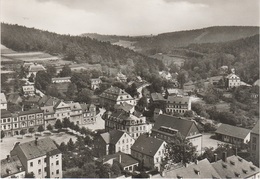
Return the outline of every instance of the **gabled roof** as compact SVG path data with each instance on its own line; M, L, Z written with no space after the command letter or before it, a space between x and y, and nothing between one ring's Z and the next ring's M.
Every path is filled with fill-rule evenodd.
M1 118L11 117L12 116L11 112L10 112L5 109L1 109Z
M174 88L171 88L167 89L167 92L170 94L181 94L184 92L182 90Z
M19 156L18 152L22 152L26 158L28 160L36 158L50 154L54 152L55 154L60 153L61 153L56 146L52 139L48 137L43 138L39 139L38 140L36 145L35 140L28 142L22 143L15 146L11 153L11 155L13 151L15 153Z
M251 132L255 134L259 134L258 135L260 134L259 127L259 119L256 124L252 130Z
M66 108L68 107L69 109L70 106L61 100L59 100L53 107L55 108L53 109L63 108L67 107Z
M194 121L189 120L168 115L164 114L160 114L155 120L155 123L153 127L153 130L159 130L162 126L171 128L179 131L182 136L187 137L188 137L190 130L193 124L194 125L197 127ZM199 133L199 130L196 131Z
M22 111L18 113L19 116L23 115L34 114L38 113L42 113L44 112L40 109L31 109L27 111Z
M225 77L229 79L235 78L239 78L240 80L240 77L233 73L230 74Z
M23 101L30 103L38 103L38 101L42 98L39 96L33 95L35 96L29 96Z
M141 135L140 135L133 145L132 144L131 150L133 150L146 155L151 156L153 157L157 152L161 146L165 143L164 141L157 138L149 137L145 134Z
M7 103L6 97L4 93L1 93L0 96L0 100L1 104Z
M151 93L151 97L153 101L166 101L166 99L164 99L161 93Z
M114 108L116 109L120 109L126 112L132 111L130 110L134 108L134 106L128 103L124 102L121 104L115 104Z
M100 134L100 135L107 144L116 144L125 133L125 132L117 130L113 130L105 133Z
M44 71L46 70L42 65L38 64L32 64L31 66L30 64L29 71L29 72L33 72Z
M89 112L90 110L90 108L94 108L97 107L93 104L80 104L81 107L83 112Z
M200 161L198 161L197 165L196 163L188 164L188 166L187 167L183 166L183 167L171 170L165 171L165 175L164 178L176 178L180 177L185 178L221 178L214 168L213 168L208 160L209 159L204 159Z
M133 100L133 99L130 94L129 94L122 89L113 86L109 88L103 92L100 96L100 97L107 98L113 100L117 100L119 96L123 95L127 95L129 96L128 100Z
M53 114L55 113L53 106L45 106L43 107L40 108L43 110L44 115Z
M20 172L24 172L25 170L25 169L22 164L18 157L16 156L10 156L8 160L6 159L2 159L1 162L1 178L2 178L13 175ZM9 174L8 172L9 170Z
M167 103L171 103L180 104L178 103L183 104L188 104L190 101L190 97L184 96L168 96L167 101Z
M113 160L119 161L119 157L121 154L121 162L120 164L124 167L130 166L134 164L138 164L139 162L138 160L134 159L131 155L123 153L124 152L117 152L117 153L109 155L106 155L102 157L97 160L99 162L104 162L104 163L112 159Z
M82 109L81 105L77 102L74 102L69 104L71 110L74 111L81 110Z
M110 134L108 132L100 134L101 138L108 144L110 143Z
M255 81L253 85L256 86L260 86L260 79L259 79Z
M7 101L11 103L15 103L14 104L18 102L19 100L23 101L22 100L19 94L15 93L11 94L8 96L8 97Z
M52 106L56 104L59 100L58 98L53 97L46 95L45 95L39 100L38 104L41 106Z
M222 161L224 160L219 160L216 162L212 163L212 165L217 172L220 176L222 178L247 178L257 173L259 173L259 168L258 168L251 163L253 162L248 162L245 160L238 156L232 155L234 156L227 157L226 162Z
M250 130L248 129L243 128L230 125L226 124L221 124L215 132L216 133L220 134L234 137L242 139L245 139L250 132Z

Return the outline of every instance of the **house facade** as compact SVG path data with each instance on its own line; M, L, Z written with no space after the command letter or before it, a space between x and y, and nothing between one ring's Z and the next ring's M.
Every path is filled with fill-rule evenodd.
M129 94L123 90L117 87L111 86L113 87L111 87L103 92L99 97L100 97L100 104L103 106L110 107L108 108L113 108L115 104L121 104L125 102L130 104L132 105L136 105L136 101L132 98L130 94Z
M25 98L27 96L34 96L35 94L35 90L34 85L26 85L22 87L24 94Z
M42 125L44 128L44 120L43 111L39 109L32 109L28 111L22 111L16 114L11 114L9 111L5 110L1 110L1 129L5 132L6 136L8 136L19 135L21 132L22 129L25 133L28 133L29 132L29 128L34 128L35 131L37 131L37 128Z
M44 68L41 64L37 64L35 63L36 64L31 64L28 68L28 73L27 77L29 78L33 73L34 77L36 76L37 72L42 71L46 71L45 66Z
M7 111L7 102L6 97L4 93L1 93L0 96L0 109L6 109Z
M160 139L154 138L149 136L145 134L146 135L141 135L135 142L131 148L131 155L135 158L140 161L141 164L145 167L152 168L150 169L157 168L159 172L160 170L161 164L163 160L165 151L166 143L166 142Z
M237 145L240 145L248 143L250 140L250 130L248 129L243 128L230 125L226 124L221 124L215 132L215 134L218 140L219 140L230 143Z
M37 138L33 141L22 143L16 143L13 149L10 153L11 153L11 156L17 156L21 162L24 167L26 172L29 173L33 172L35 176L35 178L62 178L62 154L51 139L47 137L48 138L43 138L38 140Z
M259 167L259 132L260 134L259 127L259 121L258 121L252 130L250 136L250 156L254 164Z
M140 115L140 116L134 115L136 114L131 114L130 112L126 112L121 110L116 110L118 111L111 112L109 111L104 113L104 115L102 116L105 121L105 130L107 131L114 130L114 129L123 131L127 133L132 137L135 139L136 139L142 134L149 132L151 128L151 125L146 122L146 117Z
M227 88L232 88L237 87L241 85L240 77L235 74L235 70L233 69L232 68L232 73L228 75L227 75L225 79L226 83L225 83Z
M90 80L91 84L91 89L94 90L95 90L100 87L100 85L102 82L100 78L94 78Z
M52 83L70 83L71 82L70 78L71 80L71 77L60 77L56 78L52 78Z
M179 113L180 114L184 114L186 111L191 110L191 102L190 97L186 96L168 96L166 103L166 113L169 114Z
M184 138L189 140L196 148L196 151L199 152L202 150L202 135L199 131L198 127L194 121L183 118L181 118L164 114L160 114L156 119L155 122L154 126L153 126L151 135L155 137L163 140L167 142L174 140L177 134L181 134Z
M131 154L131 147L133 144L135 140L129 135L126 132L115 130L100 134L94 141L94 151L96 156L100 157L105 155L114 154L118 152L122 152L127 154Z

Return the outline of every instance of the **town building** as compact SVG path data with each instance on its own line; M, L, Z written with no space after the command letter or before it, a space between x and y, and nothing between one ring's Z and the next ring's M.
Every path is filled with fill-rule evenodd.
M30 173L33 172L35 176L35 178L62 178L62 154L60 150L59 150L51 138L48 137L40 139L36 138L35 140L23 143L16 143L14 147L11 151L10 153L12 157L17 156L20 160L25 169L26 173Z
M60 119L61 121L65 118L69 118L70 116L71 109L69 104L67 104L61 100L60 100L53 106L55 113L55 115L56 119Z
M191 110L191 101L190 97L186 96L169 96L166 101L166 113L169 114L179 113L180 114L184 114L186 111Z
M12 123L13 119L14 119L12 114L10 113L12 112L10 112L5 109L1 109L1 131L3 131L4 132L6 136L12 136L12 131L13 127Z
M11 156L9 155L8 154L6 158L1 160L1 178L25 178L25 169L22 164L18 157L16 156L9 157Z
M121 152L117 152L117 153L109 155L106 155L98 159L97 161L100 165L101 163L104 164L106 163L112 165L115 161L119 163L125 171L132 172L138 167L139 163L139 161L134 158L129 154L126 154Z
M216 138L219 140L230 143L238 145L245 144L249 142L250 140L250 130L248 129L243 128L230 125L226 124L221 124L217 129L215 132Z
M146 134L139 136L138 138L132 146L131 149L131 155L135 158L141 162L144 167L159 169L157 170L160 171L161 164L164 157L166 142L160 139L156 138L150 137Z
M127 80L127 79L126 75L122 74L121 71L119 71L116 77L117 80L121 82L126 82Z
M163 79L170 80L172 79L172 75L168 72L164 71L160 71L159 74Z
M31 64L28 69L28 73L27 77L29 78L33 73L34 77L36 76L37 72L42 71L46 71L45 67L44 67L40 64L38 64L34 63L36 64Z
M105 155L114 154L118 152L122 152L127 154L131 154L131 150L130 149L133 144L135 140L129 135L125 132L117 130L113 130L99 135L97 137L94 141L94 152L96 156L100 157Z
M183 91L181 89L173 88L167 88L165 91L165 96L168 96L166 97L171 96L182 96L183 95Z
M82 109L82 120L81 124L84 125L88 124L92 124L96 123L96 106L93 104L80 104Z
M28 96L34 96L35 94L35 89L34 85L24 85L23 87L22 85L23 92L25 97Z
M73 122L78 125L82 124L83 118L82 109L81 105L77 102L70 102L65 104L68 104L70 108L69 117L70 121Z
M39 100L38 104L40 107L47 106L53 106L60 101L58 98L46 95L45 95Z
M115 110L119 110L124 111L128 113L129 111L132 115L135 111L135 106L132 105L125 102L121 103L123 104L116 104L114 107Z
M153 178L180 178L184 179L197 178L221 178L214 168L212 166L208 160L209 159L204 159L199 161L197 159L194 163L184 164L185 165L182 164L176 165L172 167L161 172L161 174L158 174L151 177Z
M120 130L126 132L132 137L135 139L136 139L142 134L149 132L151 129L151 125L146 122L146 117L142 116L141 113L136 112L132 113L120 110L117 110L112 112L108 111L104 113L103 118L105 121L105 130L108 131L116 129L116 130Z
M6 109L7 111L7 102L6 97L4 93L1 93L0 96L0 100L1 104L0 105L1 105L0 109Z
M110 108L114 108L114 105L117 104L122 104L124 102L128 103L132 105L136 105L136 101L132 98L130 94L129 94L124 90L117 87L111 86L113 87L111 87L103 92L100 96L100 104L103 106Z
M155 120L155 123L152 129L152 131L151 135L155 137L163 140L167 142L174 140L174 139L177 134L181 134L184 138L189 140L196 148L196 151L199 152L202 150L202 134L200 133L195 121L177 117L164 114L160 114Z
M55 77L57 78L52 78L52 83L70 83L71 81L71 77Z
M31 108L38 108L39 107L38 103L41 98L40 96L35 95L33 96L29 96L25 97L22 103L24 106L29 106Z
M221 178L247 178L256 179L260 177L259 168L258 168L250 162L247 161L240 157L235 155L228 157L226 152L225 151L222 155L222 159L215 162L211 164L215 170L216 170L220 177Z
M259 133L260 135L259 126L259 121L258 121L252 130L250 136L250 155L251 159L255 165L259 167Z
M226 87L229 88L237 87L241 85L240 77L235 74L235 70L234 69L230 70L232 71L232 73L226 76L225 81Z
M100 78L94 78L90 80L91 84L91 89L94 90L95 90L100 87L100 85L102 82Z

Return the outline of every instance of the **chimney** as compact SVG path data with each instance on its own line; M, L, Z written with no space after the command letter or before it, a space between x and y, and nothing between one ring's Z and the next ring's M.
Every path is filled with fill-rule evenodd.
M217 162L217 155L218 154L214 153L214 162Z
M227 152L223 152L222 155L222 159L225 163L226 162L227 156Z
M10 163L10 156L8 154L6 159L8 163L9 161Z
M123 162L121 160L121 154L119 154L118 159L119 163Z
M237 156L237 152L238 150L236 146L235 151L235 156Z
M35 145L38 145L38 137L36 137L35 140Z

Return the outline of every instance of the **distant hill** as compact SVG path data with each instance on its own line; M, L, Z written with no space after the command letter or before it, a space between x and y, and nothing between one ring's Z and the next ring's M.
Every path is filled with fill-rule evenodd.
M185 31L173 32L160 34L156 36L143 38L138 41L135 45L137 48L141 48L143 52L154 53L158 53L160 52L165 53L170 51L177 47L185 47L191 44L213 43L220 42L226 42L236 40L243 38L248 37L259 34L259 27L243 26L218 26L214 27L210 27L201 29Z
M52 55L56 55L63 56L64 60L74 61L78 63L86 63L95 64L99 63L105 66L119 67L120 65L124 65L128 62L133 61L134 65L139 64L136 66L145 66L149 71L160 68L163 68L163 65L161 61L151 58L135 52L131 50L118 46L114 46L107 42L102 42L86 37L79 36L61 35L54 33L49 32L23 26L1 23L1 44L9 48L18 52L35 52L39 51L48 53Z

